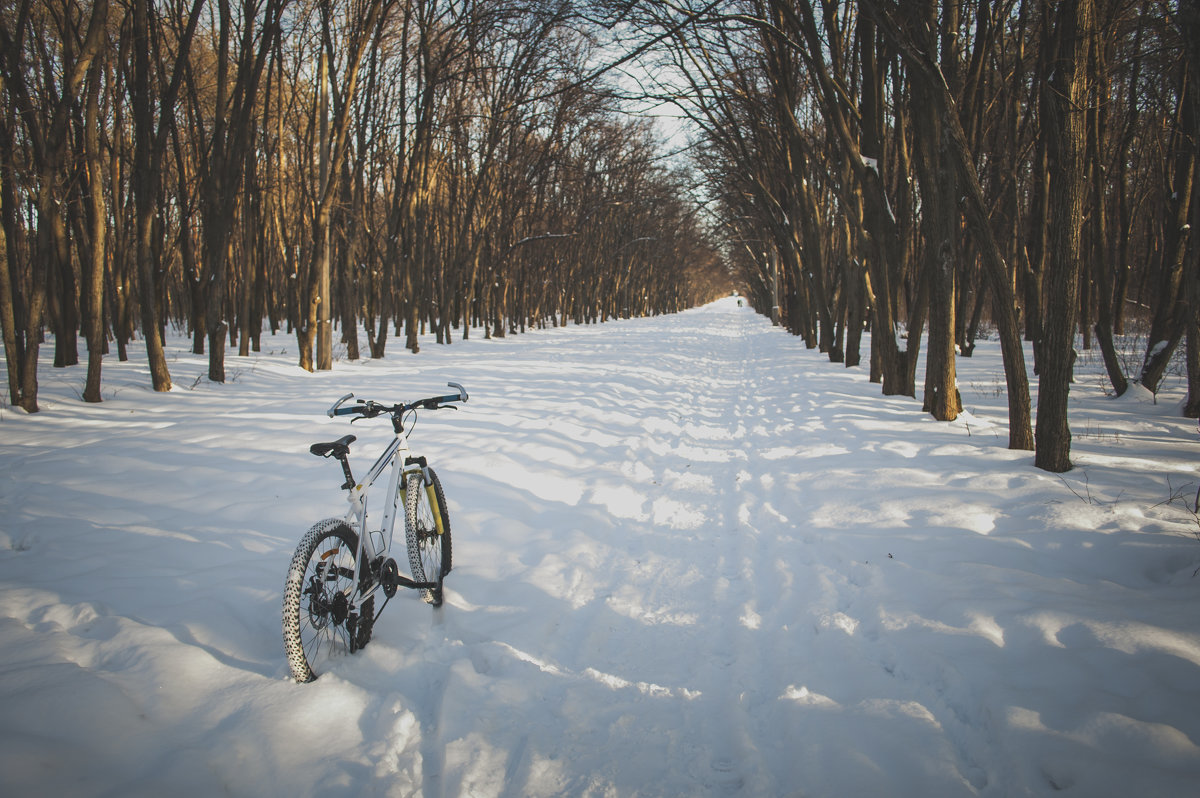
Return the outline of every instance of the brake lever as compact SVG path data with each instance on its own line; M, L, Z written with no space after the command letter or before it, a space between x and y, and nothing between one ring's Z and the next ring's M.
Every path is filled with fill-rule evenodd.
M358 405L362 405L358 415L351 419L351 423L367 418L373 418L379 415L379 410L376 404L372 401L359 400Z

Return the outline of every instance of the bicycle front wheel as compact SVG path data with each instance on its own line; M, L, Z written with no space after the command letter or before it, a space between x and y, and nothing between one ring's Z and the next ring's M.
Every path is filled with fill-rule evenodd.
M442 579L451 571L452 553L450 524L441 483L433 469L427 467L428 484L420 472L409 474L406 483L405 528L410 567L413 580L419 583L436 582L436 587L421 589L425 601L436 607L443 603Z
M319 522L309 529L300 542L291 561L285 585L282 620L284 646L293 678L298 682L311 682L328 664L330 659L362 648L369 641L374 619L374 598L369 596L360 606L354 606L357 595L354 579L359 536L342 520L334 518Z

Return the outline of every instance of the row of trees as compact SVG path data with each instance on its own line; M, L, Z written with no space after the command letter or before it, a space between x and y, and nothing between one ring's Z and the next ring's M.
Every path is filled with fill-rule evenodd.
M926 334L925 408L941 420L960 412L954 358L970 354L981 322L997 326L1005 363L1012 448L1035 448L1039 467L1070 468L1066 405L1076 341L1100 347L1115 393L1134 380L1156 392L1173 352L1186 340L1190 415L1200 414L1200 245L1189 232L1200 219L1200 0L595 0L8 0L0 10L0 310L12 404L36 410L38 348L47 329L54 334L56 366L74 364L82 333L90 356L85 399L100 400L100 361L111 340L122 358L136 333L144 339L155 389L171 386L162 341L168 323L191 330L196 352L209 352L209 379L223 380L226 345L248 355L264 329L294 332L304 368L330 368L336 326L352 359L364 329L372 357L382 357L392 333L416 352L419 332L502 335L526 326L679 310L724 290L723 260L734 263L753 302L835 361L858 364L862 329L871 327L870 369L885 393L915 395L918 353ZM588 71L603 29L656 54L639 95L678 106L699 132L693 160L712 196L704 213L688 203L685 177L664 165L648 126L618 113L619 99ZM1125 374L1114 340L1131 322L1146 323L1149 343L1137 374ZM1021 336L1032 341L1039 383L1036 434Z
M596 49L591 24L569 0L8 0L0 10L0 315L12 404L36 412L38 350L47 330L53 333L56 367L76 364L81 333L89 356L84 399L99 402L102 357L113 341L122 360L137 334L144 340L155 390L172 385L162 341L168 324L192 331L196 353L208 352L210 380L224 381L226 344L244 355L257 348L262 330L294 332L304 368L330 368L336 326L352 359L358 357L358 331L365 330L371 357L383 357L391 333L415 353L423 330L448 343L455 329L500 336L535 325L675 311L710 298L727 285L717 252L686 196L684 178L661 163L650 127L616 113L612 98L586 68Z
M727 247L756 303L833 360L858 364L860 331L871 326L870 370L886 394L915 395L918 349L928 327L924 408L940 419L953 419L961 408L955 377L955 354L970 355L980 322L989 319L999 332L1007 379L1011 448L1036 449L1036 464L1053 472L1070 468L1066 403L1076 344L1100 346L1116 394L1134 380L1156 392L1172 353L1186 337L1190 416L1200 415L1200 242L1188 233L1200 220L1197 155L1200 132L1200 3L1193 0L773 0L611 2L630 28L658 41L658 99L675 103L699 129L698 161L713 189ZM1125 374L1113 340L1133 321L1149 323L1148 345L1139 373ZM1021 337L1032 340L1039 382L1036 435L1031 425L1030 391Z

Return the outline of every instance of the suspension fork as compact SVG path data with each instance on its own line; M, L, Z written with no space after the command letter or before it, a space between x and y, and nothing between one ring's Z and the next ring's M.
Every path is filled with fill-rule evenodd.
M424 456L411 456L406 459L406 473L420 472L431 511L434 518L436 532L439 536L444 534L444 522L442 518L440 504L437 497L431 470Z
M437 496L435 486L430 473L430 469L426 466L422 471L428 502L434 519L436 532L440 536L444 534L444 524L441 511L441 506Z

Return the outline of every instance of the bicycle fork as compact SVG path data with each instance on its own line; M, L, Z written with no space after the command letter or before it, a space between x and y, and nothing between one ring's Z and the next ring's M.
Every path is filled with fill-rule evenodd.
M408 457L405 465L419 466L420 473L435 526L436 531L439 536L444 534L444 524L441 513L441 507L437 497L431 471L424 456ZM402 488L407 487L403 483Z

